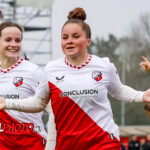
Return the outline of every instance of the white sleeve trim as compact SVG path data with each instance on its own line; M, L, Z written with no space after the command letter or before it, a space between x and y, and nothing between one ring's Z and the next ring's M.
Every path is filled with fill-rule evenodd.
M116 89L110 93L111 96L119 100L127 102L142 102L143 100L143 98L144 92L140 91L137 91L130 87L122 84L120 84L120 86Z
M22 99L15 100L13 99L5 99L6 101L6 109L11 109L15 110L20 111L31 113L36 113L44 110L49 100L43 99L36 95L33 96L33 97Z

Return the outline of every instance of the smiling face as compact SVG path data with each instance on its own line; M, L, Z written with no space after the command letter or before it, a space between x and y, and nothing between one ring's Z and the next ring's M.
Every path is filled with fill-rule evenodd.
M80 24L72 23L68 23L70 24L67 24L63 27L62 32L62 39L61 41L62 49L64 53L67 57L75 57L82 56L86 55L87 51L88 46L89 48L90 43L90 39L86 37L86 35L85 30L84 32Z
M21 32L17 27L8 27L4 28L1 32L0 41L0 53L1 59L8 58L6 59L13 58L17 59L19 56L21 48L22 33Z

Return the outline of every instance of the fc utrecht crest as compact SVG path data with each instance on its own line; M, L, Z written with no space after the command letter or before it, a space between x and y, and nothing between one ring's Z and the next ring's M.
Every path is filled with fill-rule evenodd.
M23 84L23 78L21 77L15 77L13 83L16 87L18 87Z
M96 71L92 73L92 78L96 80L96 81L100 81L102 78L102 73L98 71Z

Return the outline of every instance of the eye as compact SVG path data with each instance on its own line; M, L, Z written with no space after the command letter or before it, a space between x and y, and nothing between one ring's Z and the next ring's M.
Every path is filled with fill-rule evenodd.
M5 41L7 42L9 42L13 39L9 38L6 38Z
M74 36L75 39L76 37L76 39L80 37L81 36Z
M21 40L22 39L18 38L14 40L18 43L22 42L21 41Z
M79 34L75 34L72 36L76 39L80 37L80 35Z
M64 40L68 39L68 36L62 36L63 41Z

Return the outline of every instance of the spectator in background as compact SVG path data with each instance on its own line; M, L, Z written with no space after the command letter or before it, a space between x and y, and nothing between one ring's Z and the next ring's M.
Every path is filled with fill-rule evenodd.
M121 150L126 150L124 145L121 143Z
M137 139L137 136L136 135L132 135L131 138L131 139L128 146L128 150L140 150L140 143Z
M141 150L150 150L150 145L148 141L149 140L147 140L144 138L142 138L140 142L141 144Z
M150 147L150 134L148 134L146 138L146 139L149 144Z

